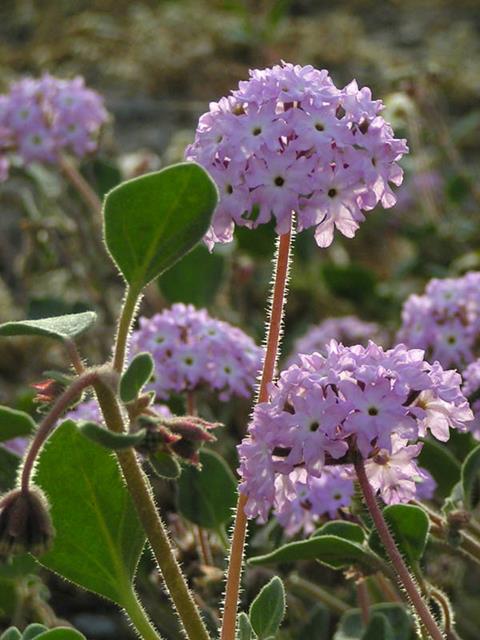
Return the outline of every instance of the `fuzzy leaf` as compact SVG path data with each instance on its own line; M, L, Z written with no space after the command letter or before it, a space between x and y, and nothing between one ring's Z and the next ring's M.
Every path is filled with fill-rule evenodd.
M53 629L49 630L37 636L35 640L86 640L85 636L79 632L75 630L70 628L65 628L60 627Z
M253 629L258 636L259 640L263 640L271 636L275 636L280 626L285 614L285 592L283 584L279 577L275 576L261 590L250 606L249 616L250 622Z
M149 353L143 352L136 355L130 363L121 378L119 391L121 400L125 403L135 400L145 384L148 382L154 370L154 362L152 357Z
M362 640L395 640L394 632L388 619L383 615L379 613L375 613L371 618L367 627L367 628L362 636Z
M48 631L48 628L43 625L34 623L28 626L23 633L22 640L32 640L38 637L43 633Z
M22 636L19 630L14 627L10 627L0 636L0 640L22 640Z
M462 466L461 473L461 481L463 492L463 497L465 508L468 510L472 510L480 502L480 444L468 454Z
M107 194L104 204L104 227L106 244L115 263L132 290L138 292L151 281L172 266L201 240L207 230L218 199L218 193L214 182L203 168L194 163L182 163L122 183Z
M35 476L36 483L42 488L50 502L52 519L56 533L52 549L40 558L41 564L76 584L105 597L122 606L125 600L131 598L131 585L145 540L133 503L123 481L117 462L110 452L81 435L75 423L69 420L58 427L48 441L40 454Z
M247 614L243 612L240 612L238 618L238 625L237 640L252 640L256 637L252 628L249 618Z
M406 610L402 605L391 603L373 604L369 609L371 620L379 616L387 620L394 633L392 637L379 635L377 636L367 636L368 640L412 640L414 626L413 622ZM367 631L363 622L360 609L350 609L341 618L337 630L334 635L333 640L366 640L363 634ZM382 623L374 622L375 626Z
M135 433L115 433L93 422L86 421L77 423L77 427L80 433L91 441L111 450L120 450L129 448L141 444L145 438L145 430L141 430Z
M21 463L21 458L17 455L4 447L0 446L0 492L7 491L14 487L18 469Z
M148 461L152 470L158 477L169 480L174 480L180 477L182 471L181 467L176 458L169 454L161 451L149 456Z
M36 426L34 420L27 413L13 409L4 406L0 406L0 443L18 437L25 437L29 435L35 430Z
M418 464L428 470L438 485L436 491L440 497L445 498L450 494L454 486L460 480L460 464L450 450L444 445L432 440L425 440L418 459Z
M336 521L330 521L326 523L312 534L312 537L327 535L332 535L361 544L365 541L365 533L361 526L357 524L345 521L338 520Z
M201 469L191 466L186 466L183 471L178 484L178 511L188 520L204 528L216 530L232 518L232 510L235 505L237 497L236 483L233 474L228 466L222 458L214 452L209 450L201 450L200 455Z
M28 320L9 322L0 325L0 336L40 336L49 337L58 340L62 340L73 339L85 332L92 326L96 319L96 313L89 311L80 313L33 320Z

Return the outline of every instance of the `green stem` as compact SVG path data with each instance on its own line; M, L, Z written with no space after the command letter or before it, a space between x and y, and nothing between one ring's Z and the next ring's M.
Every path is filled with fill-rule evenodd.
M171 598L175 606L186 636L190 640L211 640L176 558L169 539L167 531L158 513L149 481L144 473L133 449L128 449L124 451L118 451L117 456L130 494L156 560ZM100 380L94 385L97 396L106 424L111 431L121 433L125 432L122 414L116 398L111 389Z
M114 352L113 367L118 373L122 373L124 365L128 338L130 330L134 317L139 294L134 290L128 287L123 304L117 331Z
M128 592L125 596L123 603L124 608L127 615L137 631L142 640L161 640L161 636L156 632L144 610L134 590L130 587Z

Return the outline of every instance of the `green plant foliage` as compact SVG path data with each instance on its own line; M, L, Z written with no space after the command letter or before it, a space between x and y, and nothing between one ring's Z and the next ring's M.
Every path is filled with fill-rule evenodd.
M222 279L225 269L225 258L221 253L217 252L210 253L204 245L199 245L183 258L180 264L175 265L159 279L159 286L163 295L169 303L181 302L193 304L198 307L207 307L213 303L222 283Z
M84 635L73 629L67 628L54 628L56 629L49 630L36 636L37 640L86 640Z
M299 638L308 638L308 640L330 640L331 636L329 632L330 628L330 613L327 607L324 604L316 603L307 621L300 631Z
M440 497L445 498L450 494L454 486L460 480L460 464L453 454L445 446L433 440L425 440L418 459L419 465L429 471L437 483L436 491Z
M471 510L479 503L480 499L480 444L468 455L463 464L461 470L461 484L463 492L463 497L465 508Z
M169 480L174 480L180 477L182 470L181 466L175 457L165 452L160 451L149 456L148 461L152 470L158 477Z
M260 640L264 640L276 634L285 615L286 606L285 599L285 592L283 584L279 576L274 576L270 582L263 587L251 605L249 613L250 624Z
M14 453L1 446L0 447L0 491L8 491L14 487L18 469L20 465L21 461L20 457Z
M0 637L0 640L86 640L85 636L79 632L73 629L65 627L59 627L49 630L43 625L34 623L30 625L24 630L23 634L17 629L15 627L11 627L4 632Z
M24 437L29 435L35 430L36 426L34 420L27 413L13 409L4 406L0 406L0 443L17 437Z
M110 431L106 428L92 422L85 421L77 423L77 428L81 434L90 440L110 450L120 450L129 448L140 444L144 441L146 433L144 429L134 433L115 433Z
M424 553L429 531L429 520L428 516L423 509L414 505L406 504L387 505L383 510L384 517L404 558L409 564L414 565L420 560ZM369 545L373 550L382 555L385 553L381 542L377 532L373 530L370 535L369 540Z
M52 549L40 558L42 564L74 583L112 600L121 606L125 600L131 599L131 585L145 540L132 502L122 479L116 460L106 449L82 436L73 421L66 421L56 429L41 453L35 476L36 483L43 489L51 504L51 515L56 533Z
M233 474L228 466L222 458L214 452L209 450L202 450L200 454L201 470L193 466L186 466L183 471L178 484L178 511L188 520L204 528L216 530L230 520L232 516L232 510L236 503L237 497L236 483Z
M49 629L43 625L39 624L32 624L27 627L23 633L22 640L33 640Z
M199 242L207 230L218 199L216 186L205 170L195 163L180 163L120 184L107 194L104 204L104 228L106 245L115 263L132 290L138 292L151 281L173 265Z
M237 640L254 640L256 637L247 614L243 612L241 612L238 617L238 625Z
M370 623L366 629L362 619L362 615L360 609L352 609L343 614L336 631L333 640L412 640L415 638L414 625L412 620L404 607L398 604L390 603L375 604L369 608L370 616ZM376 618L382 618L386 622L378 622ZM372 635L373 631L377 631L379 635ZM393 636L387 634L393 631ZM381 635L385 633L388 635Z
M332 535L361 544L365 541L365 533L362 527L357 524L345 521L336 520L338 521L333 520L326 523L312 534L312 537L327 535Z
M278 563L295 562L301 560L317 560L329 567L335 569L340 569L355 565L361 566L364 571L376 571L379 567L380 559L369 550L356 542L333 535L317 535L307 540L288 543L268 554L255 557L249 560L249 564L256 565Z
M152 357L149 353L143 352L136 355L130 363L121 378L120 385L120 397L123 402L127 403L135 400L145 384L148 382L154 370L154 362Z
M49 337L58 340L65 340L75 338L82 334L92 326L96 320L96 314L91 311L86 311L81 313L58 316L33 320L28 320L9 322L0 325L0 336L40 336Z

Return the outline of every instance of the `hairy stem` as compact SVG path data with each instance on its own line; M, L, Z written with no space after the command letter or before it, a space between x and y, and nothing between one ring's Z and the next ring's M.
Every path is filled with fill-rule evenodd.
M131 588L124 604L124 608L126 613L142 640L161 640L161 636L156 631L150 621L137 597L136 593Z
M278 238L271 308L268 330L265 356L259 388L257 402L265 402L268 397L268 385L273 380L281 335L282 324L288 275L292 230ZM235 640L236 622L244 550L247 527L247 518L245 514L246 495L240 494L237 505L235 521L231 544L226 586L221 636L221 640Z
M83 177L74 164L70 160L63 156L60 156L60 167L64 175L70 183L75 189L88 207L96 214L96 220L97 224L101 224L102 204L100 199L93 189Z
M128 288L126 294L123 304L117 331L114 352L113 367L118 373L122 373L125 360L129 332L134 319L136 307L139 296L134 290Z
M129 491L141 522L171 598L175 606L186 637L190 640L211 640L177 561L169 539L167 531L159 514L154 500L152 488L141 466L133 449L128 449L123 451L118 451L117 456ZM116 398L112 391L101 380L97 380L95 387L96 394L106 423L110 430L117 433L123 433L125 429L122 415Z
M65 347L69 356L76 373L80 376L85 372L85 367L82 360L75 341L67 338L64 342Z
M30 479L34 464L40 450L53 428L64 413L86 387L92 385L97 378L97 371L91 371L84 374L77 378L58 398L48 413L41 422L31 443L23 463L21 478L21 490L26 493L29 489Z
M432 614L423 599L398 549L391 533L380 509L366 473L363 459L358 455L355 462L355 469L366 504L381 540L396 572L400 583L404 588L424 627L434 640L443 640L444 636L437 624Z
M369 621L369 612L370 600L365 580L361 579L356 583L357 599L361 612L363 622L366 627Z

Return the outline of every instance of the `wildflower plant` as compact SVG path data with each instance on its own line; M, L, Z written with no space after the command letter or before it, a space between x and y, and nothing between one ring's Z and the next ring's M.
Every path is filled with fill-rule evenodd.
M381 116L382 104L354 82L338 90L327 72L283 63L270 69L251 71L250 79L202 116L186 162L120 184L106 195L102 208L104 243L126 286L110 360L98 366L85 361L76 340L89 331L97 318L93 312L0 324L0 336L38 336L61 343L74 371L35 384L43 410L38 425L29 414L0 406L0 442L29 438L15 487L0 498L0 557L30 551L46 568L116 603L127 615L139 638L159 640L159 621L150 619L135 588L137 565L146 541L179 621L177 635L192 640L266 640L277 636L285 614L285 587L277 575L262 588L247 611L237 612L249 520L256 520L253 548L274 533L276 544L247 561L255 566L313 560L341 571L355 585L361 612L346 612L338 633L350 623L358 640L394 638L391 619L406 631L401 638L457 638L448 597L422 574L422 561L428 539L480 563L479 527L470 521L478 499L479 447L471 449L460 472L445 453L441 446L453 432L469 432L474 416L467 400L477 401L477 370L468 371L463 389L461 377L433 346L408 342L386 349L371 340L362 345L327 339L324 326L320 348L304 343L289 367L276 376L293 232L313 226L319 247L332 243L335 229L353 238L366 213L379 204L387 209L396 201L391 185L400 184L402 174L397 162L408 149ZM231 240L236 226L255 228L273 218L278 236L265 349L259 348L244 332L189 305L179 304L135 323L143 290L203 240L210 246ZM156 503L151 481L152 476L177 484L177 508L193 535L206 578L216 572L212 538L226 550L224 602L210 606L193 589L178 560L181 541L171 538ZM96 134L104 116L101 103L76 81L66 87L46 75L40 99L32 80L11 89L14 96L37 95L25 117L33 119L47 97L55 109L79 108L78 123L91 116L86 139L59 138L57 150L67 148L79 155L90 150L90 133ZM223 402L252 395L257 377L256 403L239 447L239 487L227 462L209 446L222 436L218 421L199 416L195 393L205 389ZM435 300L434 327L454 322L475 327L475 278L471 273L451 295L437 294L442 284L433 284L429 293ZM337 322L334 330L363 334L378 328L351 320L346 327ZM369 584L395 602L368 607ZM302 577L292 575L286 583L294 589L302 585ZM231 539L225 533L237 500ZM327 600L343 612L347 606L328 594ZM439 494L446 499L441 512L437 510ZM175 411L180 397L186 411ZM63 89L73 100L58 97Z

